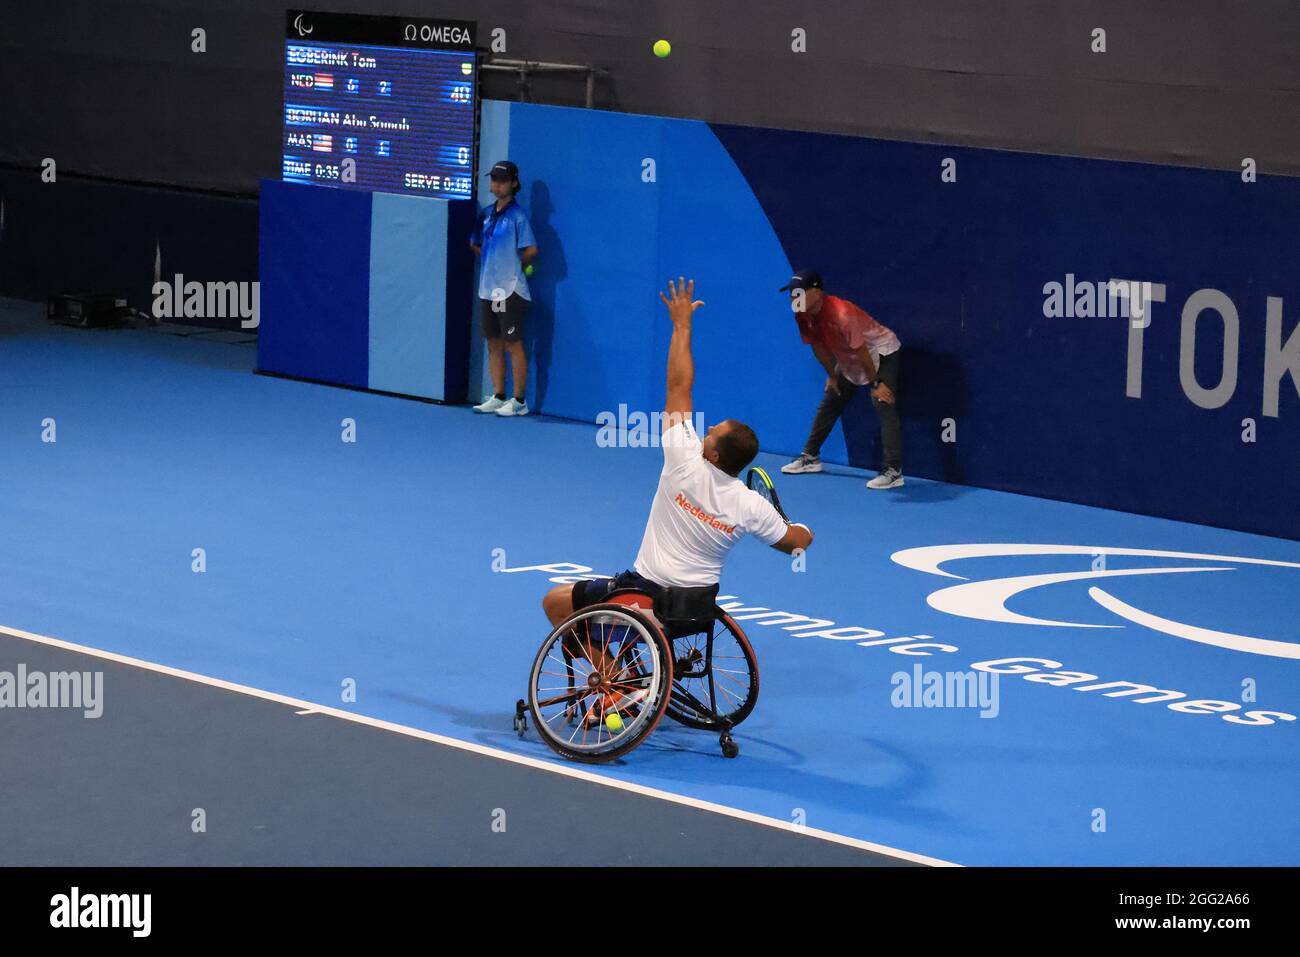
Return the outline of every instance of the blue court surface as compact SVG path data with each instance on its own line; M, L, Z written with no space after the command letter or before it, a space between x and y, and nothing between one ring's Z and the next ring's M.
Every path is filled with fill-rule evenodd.
M866 491L863 472L779 476L780 457L763 454L789 512L818 533L804 568L750 540L734 552L721 585L759 655L763 686L756 713L738 729L739 759L722 759L714 736L664 722L643 747L597 774L950 862L969 865L1255 865L1300 863L1300 762L1300 544L1288 541L916 479L892 493ZM449 407L254 375L252 348L199 337L46 328L36 306L8 304L0 321L1 625L558 764L533 731L518 739L510 719L547 626L539 602L554 578L621 571L635 556L660 465L657 448L601 448L594 425L537 417L504 421ZM926 685L970 672L984 707L924 707ZM1226 496L1251 494L1207 468ZM356 442L341 441L345 419L354 420ZM1258 509L1295 508L1295 502L1258 501ZM194 572L194 549L203 549L206 571Z

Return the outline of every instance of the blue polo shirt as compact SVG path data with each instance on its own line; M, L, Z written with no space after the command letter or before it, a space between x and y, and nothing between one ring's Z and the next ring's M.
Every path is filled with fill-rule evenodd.
M471 242L481 248L481 267L479 290L479 299L508 298L516 292L524 299L531 300L531 295L519 256L519 250L537 244L527 216L516 200L512 199L504 209L497 213L495 201L482 209L475 229L471 236Z

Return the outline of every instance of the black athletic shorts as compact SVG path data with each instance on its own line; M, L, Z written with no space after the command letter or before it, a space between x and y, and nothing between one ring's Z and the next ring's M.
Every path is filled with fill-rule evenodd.
M488 339L501 339L512 342L519 341L523 338L525 327L524 319L530 302L516 292L503 302L498 304L499 311L493 308L495 300L487 299L480 299L480 323L483 336Z

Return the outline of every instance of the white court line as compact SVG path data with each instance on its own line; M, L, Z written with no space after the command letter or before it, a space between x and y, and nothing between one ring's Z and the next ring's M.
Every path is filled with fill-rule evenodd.
M804 836L853 847L900 860L931 866L956 867L954 863L754 813L601 775L575 767L534 758L327 706L175 668L16 629L0 626L0 635L26 640L269 701L300 709L297 713L320 714L540 770L753 823Z

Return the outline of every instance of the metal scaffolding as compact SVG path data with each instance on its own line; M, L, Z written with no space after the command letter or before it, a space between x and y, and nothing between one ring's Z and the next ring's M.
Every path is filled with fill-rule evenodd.
M591 64L573 64L503 59L495 59L481 64L481 70L502 73L512 73L516 75L520 102L530 102L530 77L535 74L548 73L585 74L586 93L585 106L590 109L594 107L595 82L597 77L607 75L607 71Z

